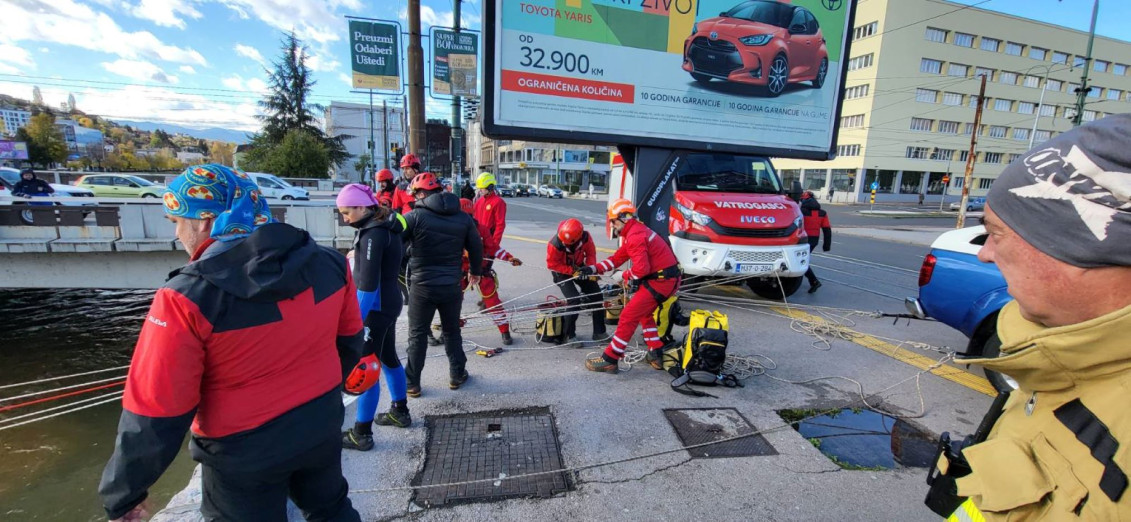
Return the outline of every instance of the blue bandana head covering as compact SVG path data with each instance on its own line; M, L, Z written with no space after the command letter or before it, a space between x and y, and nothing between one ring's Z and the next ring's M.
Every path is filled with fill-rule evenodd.
M189 167L169 184L163 197L166 213L173 216L195 219L215 219L210 236L222 242L247 236L257 227L272 221L270 210L256 183L246 174L240 170L217 164L207 164Z

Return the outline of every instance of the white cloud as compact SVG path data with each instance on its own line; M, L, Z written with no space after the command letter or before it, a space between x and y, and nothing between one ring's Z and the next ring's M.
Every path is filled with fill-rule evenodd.
M149 62L138 60L132 60L120 59L113 62L105 62L101 64L104 69L115 74L138 81L145 82L155 82L169 84L174 84L179 83L179 79L175 76L168 75L159 67Z
M185 29L186 25L184 20L180 15L194 19L200 19L203 15L185 0L140 0L138 4L129 11L136 17L152 21L159 26Z
M353 85L352 84L352 76L344 73L338 73L338 79L342 81L345 85L352 89Z
M328 52L320 53L311 52L307 57L306 64L312 71L319 72L331 72L336 71L340 67L341 63L333 58L332 54Z
M259 112L255 100L250 97L239 101L216 101L197 94L188 94L163 87L133 85L117 89L107 89L42 86L42 93L47 104L53 106L65 101L69 93L73 92L80 107L87 113L100 115L110 119L122 119L171 123L199 128L206 127L219 127L247 131L256 131L261 127L255 117ZM30 85L0 81L0 92L30 100L31 90ZM129 103L121 102L129 99Z
M233 10L243 19L252 16L281 31L295 31L296 36L305 41L322 43L340 40L345 32L345 21L337 11L341 8L351 11L361 10L362 5L360 0L292 0L288 1L270 0L216 0L221 4Z
M179 67L179 69L182 73L189 74L196 74L196 70L191 66L187 65L183 65Z
M34 70L36 65L29 52L21 47L14 45L0 42L0 66L4 67L5 74L17 74L22 71Z
M452 27L454 20L454 12L449 10L447 11L437 12L432 8L428 6L422 5L420 14L421 18L422 27L432 26L445 27ZM472 28L479 25L481 18L477 15L465 12L461 12L461 27L468 28ZM407 8L401 8L398 14L399 19L403 21L407 21Z
M264 94L267 90L267 84L261 78L255 78L245 79L237 74L222 79L221 83L228 89L259 94Z
M237 54L251 59L257 62L261 65L265 67L267 66L267 62L257 48L241 44L236 44L234 49Z
M124 30L106 13L93 10L90 6L70 0L25 0L18 3L0 2L0 20L13 21L5 25L1 39L8 42L34 41L62 44L113 54L126 59L144 59L205 66L207 62L200 53L192 49L165 44L149 31L128 32Z
M39 50L42 53L48 53L50 52L48 48L46 47L40 47Z

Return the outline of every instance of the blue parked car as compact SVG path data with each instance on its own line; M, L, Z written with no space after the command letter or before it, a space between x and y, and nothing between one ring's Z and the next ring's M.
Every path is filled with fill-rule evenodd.
M1001 346L996 330L998 311L1013 298L1007 293L1006 282L996 265L979 261L976 256L988 237L984 226L977 226L942 233L932 244L930 253L925 257L919 273L919 296L906 298L908 312L919 318L933 318L960 331L970 339L964 357L997 357ZM1016 389L1016 384L1011 378L985 369L986 377L995 388L1002 391Z

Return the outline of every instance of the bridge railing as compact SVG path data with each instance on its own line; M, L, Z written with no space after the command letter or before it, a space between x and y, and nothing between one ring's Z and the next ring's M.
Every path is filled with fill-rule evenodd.
M53 202L66 204L85 203L81 206L41 206L17 199L0 206L0 254L45 253L134 252L174 251L184 248L175 238L175 226L166 218L161 201L128 200L126 204L107 204L118 200L97 200L97 204L91 204L90 198L52 198ZM331 201L271 203L272 216L277 220L305 230L321 245L345 250L351 246L355 230L343 223Z

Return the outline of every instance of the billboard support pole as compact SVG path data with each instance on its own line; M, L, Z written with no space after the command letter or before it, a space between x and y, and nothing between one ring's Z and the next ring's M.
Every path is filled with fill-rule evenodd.
M426 134L424 113L423 70L423 51L421 43L421 0L409 0L407 13L409 33L408 60L408 73L409 87L408 91L410 132L409 137L409 152L419 154L425 146L426 140Z
M369 129L370 133L368 146L369 150L370 160L367 166L367 172L363 175L367 178L372 177L373 168L376 164L374 126L374 120L373 89L369 89ZM367 183L368 179L362 179L361 183Z
M461 181L462 173L462 137L460 116L461 106L461 97L455 94L452 99L451 151L452 165L453 190L454 192ZM453 28L458 38L461 26L461 4L462 0L453 0ZM455 92L454 85L451 91Z
M388 169L390 166L388 121L387 104L387 100L383 99L382 101L383 109L383 148L384 168Z
M981 81L976 110L974 124L974 132L971 133L971 142L966 164L959 211L956 224L956 229L964 228L966 213L966 209L969 199L969 194L976 154L977 136L977 129L979 128L982 116L985 95L986 79L986 75L981 75Z

